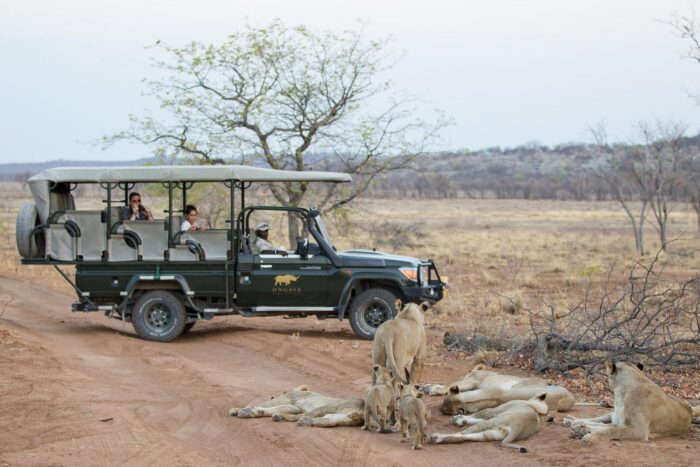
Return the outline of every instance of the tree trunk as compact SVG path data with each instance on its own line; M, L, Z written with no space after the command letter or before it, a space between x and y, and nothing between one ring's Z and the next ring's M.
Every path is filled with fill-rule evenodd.
M642 202L642 206L640 212L640 216L638 228L638 232L635 233L635 237L638 241L637 245L637 249L642 257L645 253L644 248L644 231L643 227L646 215L647 206L647 202Z
M696 217L698 230L698 234L700 234L700 197L696 197L698 198L694 198L691 200L691 204L696 213Z
M288 216L288 236L289 244L292 248L296 247L299 236L299 227L300 223L295 214L289 211Z

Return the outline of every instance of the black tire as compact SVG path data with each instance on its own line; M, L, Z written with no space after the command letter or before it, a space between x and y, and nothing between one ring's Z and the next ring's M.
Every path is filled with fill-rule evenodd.
M373 340L377 328L384 322L395 317L397 313L395 303L398 297L389 290L381 288L372 288L362 292L354 298L350 306L349 315L350 325L357 336L362 339L369 340Z
M16 242L18 251L21 257L30 258L30 244L31 246L31 257L35 258L43 255L43 233L36 234L30 238L31 231L39 224L38 212L35 203L25 203L19 209L16 220Z
M193 328L195 326L196 322L197 321L192 321L186 323L183 329L183 333L187 332Z
M132 309L132 324L137 334L144 339L161 342L170 342L181 334L187 324L187 318L185 307L177 297L168 291L149 291L139 297Z

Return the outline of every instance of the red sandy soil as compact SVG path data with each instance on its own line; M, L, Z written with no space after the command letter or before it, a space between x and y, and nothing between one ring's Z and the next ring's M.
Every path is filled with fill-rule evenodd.
M370 342L356 340L346 321L303 319L225 317L197 324L192 331L167 345L137 339L130 324L104 318L100 313L70 314L72 297L52 291L40 285L0 277L0 465L304 465L536 465L700 465L700 445L697 429L685 436L646 442L600 442L592 444L570 439L559 414L536 435L522 443L530 450L525 455L501 447L496 443L465 443L457 445L425 445L422 451L411 451L410 446L399 442L399 434L377 434L354 428L310 428L268 419L238 419L227 415L230 407L243 406L303 384L325 394L345 398L363 397L370 379ZM455 381L469 369L467 362L446 357L439 332L430 331L431 353L423 376L427 382ZM437 410L442 398L427 398L432 414L429 431L456 431ZM578 407L573 416L600 415L605 409Z

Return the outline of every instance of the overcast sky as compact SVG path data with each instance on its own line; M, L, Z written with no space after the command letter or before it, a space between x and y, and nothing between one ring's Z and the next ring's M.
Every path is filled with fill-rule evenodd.
M588 141L587 126L605 120L614 139L629 139L636 122L653 119L686 121L693 134L700 129L700 109L688 96L689 91L700 92L700 64L680 58L685 45L665 22L674 13L687 14L698 2L667 0L550 0L430 1L356 0L352 1L236 0L161 1L135 0L0 0L0 163L70 159L127 159L150 156L152 148L123 143L104 152L89 142L127 127L129 113L142 114L155 104L142 96L144 78L153 77L147 46L159 39L176 46L193 40L216 43L245 24L266 25L277 16L289 26L303 24L316 29L338 30L357 27L357 19L366 20L368 37L393 36L392 49L405 55L391 74L396 86L443 110L456 124L446 131L445 149L476 149L488 146L512 146L535 141L550 145L574 141Z

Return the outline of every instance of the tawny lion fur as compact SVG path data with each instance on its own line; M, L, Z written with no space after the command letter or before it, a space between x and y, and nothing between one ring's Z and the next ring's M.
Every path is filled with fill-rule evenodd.
M549 385L543 380L539 378L522 378L515 376L501 374L485 370L483 365L478 365L460 381L451 387L440 408L441 413L448 415L454 415L460 413L473 413L483 409L496 407L511 400L529 400L541 394L547 394L547 403L550 410L564 412L571 410L575 403L573 395L564 387ZM443 385L423 385L424 391L431 394L442 393Z
M307 386L300 386L295 389L288 391L252 406L240 408L233 408L229 410L229 415L243 418L272 417L274 421L295 421L304 426L330 427L343 426L361 426L364 421L364 400L358 399L344 400L323 395L309 390Z
M694 415L698 415L700 411L698 407L692 408L685 402L668 395L655 383L642 372L643 366L625 362L616 362L608 361L606 364L609 386L614 395L614 411L605 415L589 419L566 418L563 425L571 427L571 437L581 438L585 441L593 441L598 439L637 440L645 441L662 437L683 434L688 431Z
M539 431L549 409L546 402L547 394L543 393L529 400L515 400L504 403L495 408L484 409L471 415L458 415L450 419L449 423L457 426L472 425L468 428L458 433L434 433L428 440L432 443L459 443L465 441L501 441L501 446L516 449L520 452L527 452L526 448L514 442L527 439Z
M419 305L412 303L405 304L395 318L382 323L377 330L374 338L372 352L372 364L385 366L394 373L395 377L406 384L419 382L422 374L423 364L426 353L426 336L424 326L423 312L429 308L427 301Z

